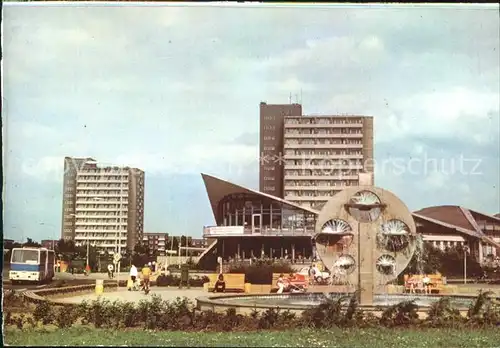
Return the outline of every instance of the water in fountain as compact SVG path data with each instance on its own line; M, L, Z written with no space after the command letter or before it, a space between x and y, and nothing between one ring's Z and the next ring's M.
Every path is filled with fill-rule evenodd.
M378 285L382 287L383 291L383 298L385 299L385 303L389 303L389 295L387 290L387 286L390 281L393 280L396 273L396 262L395 258L390 255L385 254L381 256L376 262L376 269L381 275L380 279L380 283Z

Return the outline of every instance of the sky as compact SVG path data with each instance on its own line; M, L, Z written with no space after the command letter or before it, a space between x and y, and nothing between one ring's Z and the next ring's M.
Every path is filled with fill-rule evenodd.
M92 157L102 163L134 166L145 170L145 231L201 236L203 226L215 223L200 173L210 174L258 190L258 153L259 103L289 103L289 96L303 103L304 114L358 114L375 116L375 185L396 193L412 211L435 205L459 205L490 214L499 213L500 101L499 29L498 5L420 6L290 6L241 5L209 6L166 6L56 5L4 3L3 14L3 117L5 190L4 195L4 238L57 238L61 235L63 156Z

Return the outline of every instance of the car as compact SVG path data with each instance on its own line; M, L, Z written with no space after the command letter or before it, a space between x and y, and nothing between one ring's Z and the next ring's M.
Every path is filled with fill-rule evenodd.
M325 271L319 273L319 275L315 275L315 280L320 283L329 279L331 275L330 274L329 272ZM296 273L302 275L306 276L309 276L309 267L304 267L300 269L300 271Z

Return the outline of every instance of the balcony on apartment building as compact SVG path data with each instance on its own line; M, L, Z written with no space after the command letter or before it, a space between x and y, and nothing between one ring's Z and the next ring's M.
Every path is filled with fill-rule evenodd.
M321 174L285 174L284 177L287 180L336 180L340 181L351 180L358 180L359 176L357 175L343 175L339 176L338 174L334 175L328 175L328 173L324 173L323 175Z
M363 159L364 155L360 152L355 154L325 154L319 153L315 151L311 153L285 153L283 156L284 159L308 159L306 160L315 159L327 160L330 159Z
M292 169L298 170L302 169L319 170L329 169L346 170L363 170L363 163L349 164L339 164L333 163L326 161L323 163L317 164L305 163L293 164L289 164L285 162L285 170L287 169L294 170Z
M298 119L285 119L284 126L286 128L363 128L363 123L361 119L348 122L343 122L340 120L334 121L330 120L310 118L304 118L300 120Z
M363 143L340 144L333 143L295 143L285 142L284 149L363 149Z
M283 135L285 139L315 139L320 138L318 139L326 138L330 139L335 138L345 139L346 138L361 138L363 137L363 133L303 133L287 132Z

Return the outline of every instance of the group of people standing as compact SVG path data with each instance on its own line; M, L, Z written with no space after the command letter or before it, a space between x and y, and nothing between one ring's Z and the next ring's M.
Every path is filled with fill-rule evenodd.
M141 271L142 285L142 289L141 286L141 281L139 277L139 273L137 267L134 265L131 266L129 274L130 277L127 286L129 291L136 290L140 288L148 294L150 287L150 278L153 272L151 263L145 264Z

